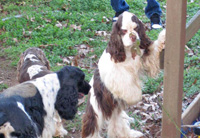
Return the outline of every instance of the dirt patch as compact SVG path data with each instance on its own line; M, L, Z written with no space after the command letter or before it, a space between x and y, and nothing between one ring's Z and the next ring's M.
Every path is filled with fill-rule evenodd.
M4 84L8 86L9 87L13 86L17 84L18 84L18 82L16 78L17 74L17 68L15 67L13 67L9 64L11 64L11 61L8 60L4 57L0 57L0 84Z

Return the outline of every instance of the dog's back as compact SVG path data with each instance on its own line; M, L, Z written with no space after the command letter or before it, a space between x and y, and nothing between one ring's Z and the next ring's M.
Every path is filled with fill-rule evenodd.
M42 100L42 98L37 89L33 84L29 83L23 83L12 87L11 87L7 89L0 94L0 137L4 137L8 138L10 137L37 138L39 134L40 136L42 133L42 131L44 127L44 117L46 113L43 107L44 106Z

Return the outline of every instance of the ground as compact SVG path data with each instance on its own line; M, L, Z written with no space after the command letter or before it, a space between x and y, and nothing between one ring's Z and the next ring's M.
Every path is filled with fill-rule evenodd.
M162 98L163 94L162 89L161 91L155 94L144 94L143 96L143 100L136 105L134 106L129 107L127 111L128 111L129 115L132 116L136 115L142 117L140 118L134 118L136 119L136 123L131 125L132 127L138 129L139 127L139 131L143 131L144 135L145 133L145 138L160 138L161 133L161 129L162 109ZM17 73L16 67L13 67L9 64L12 62L2 56L0 58L0 84L7 84L6 88L7 87L8 87L18 84L17 77L16 79ZM64 138L80 138L80 128L81 126L79 125L78 127L70 128L68 135ZM196 94L188 98L183 101L183 109L184 107L189 105L195 97ZM79 119L79 123L76 119L74 120L65 122L66 126L65 127L71 123L76 123L78 122L80 125L80 120ZM188 138L196 138L198 137L193 135L195 134L189 133L191 134L187 134ZM78 111L78 117L79 115L81 120L82 113L84 112Z
M0 84L7 84L8 86L9 87L14 85L18 83L17 80L16 75L17 77L17 72L16 68L10 66L10 62L8 59L7 61L5 57L0 57Z

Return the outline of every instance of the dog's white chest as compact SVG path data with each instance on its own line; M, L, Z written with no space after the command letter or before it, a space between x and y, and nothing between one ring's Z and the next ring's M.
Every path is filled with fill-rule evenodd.
M140 99L141 99L141 81L139 77L139 71L141 67L141 63L139 57L138 57L134 60L128 60L124 62L118 63L113 63L115 62L111 61L110 56L108 53L104 52L101 58L100 58L98 66L99 68L100 77L102 81L110 92L112 93L115 98L119 98L124 100L128 102L127 103L133 104Z

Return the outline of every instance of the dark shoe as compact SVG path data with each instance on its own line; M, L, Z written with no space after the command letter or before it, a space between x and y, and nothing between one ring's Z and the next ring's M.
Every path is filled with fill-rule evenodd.
M162 28L162 25L160 17L158 14L154 14L150 17L151 25L151 29L157 29Z
M112 22L116 22L118 20L118 16L124 12L116 12L114 18L113 16Z

